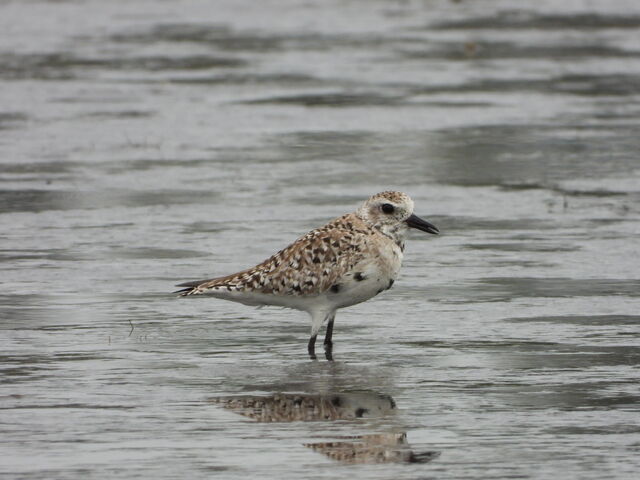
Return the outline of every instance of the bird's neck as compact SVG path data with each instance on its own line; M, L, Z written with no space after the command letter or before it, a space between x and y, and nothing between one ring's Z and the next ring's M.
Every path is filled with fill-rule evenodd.
M377 225L374 227L384 235L392 240L399 246L401 250L404 250L404 243L407 231L408 230L406 226L402 224L398 224L392 225L382 224L384 225Z

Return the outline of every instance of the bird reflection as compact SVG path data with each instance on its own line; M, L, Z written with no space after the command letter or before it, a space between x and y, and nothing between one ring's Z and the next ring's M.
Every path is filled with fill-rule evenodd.
M331 421L381 417L394 413L397 406L392 397L374 392L343 392L330 394L301 394L277 393L266 396L249 396L215 397L210 400L236 413L253 419L260 422ZM350 464L377 463L426 463L438 456L440 452L414 452L408 443L406 432L338 437L337 441L307 443L303 445L334 460Z
M218 403L238 414L254 419L260 422L280 422L334 420L377 417L388 415L395 410L395 402L390 396L369 392L354 392L356 393L316 394L296 394L278 393L268 396L245 396L212 398L211 401Z
M426 463L439 456L439 452L434 451L417 453L413 451L407 441L406 432L400 433L388 433L348 437L344 440L329 442L323 442L303 444L307 447L324 454L330 458L345 463L353 464L376 463Z

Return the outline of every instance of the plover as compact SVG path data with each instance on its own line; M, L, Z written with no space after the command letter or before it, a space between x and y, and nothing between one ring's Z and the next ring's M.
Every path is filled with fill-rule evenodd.
M308 344L308 355L314 360L316 338L323 324L327 323L324 345L326 359L332 360L332 337L336 310L363 302L390 288L398 275L403 256L405 237L409 227L433 234L440 233L435 226L413 214L414 203L409 196L401 192L385 191L372 196L354 212L342 216L317 229L311 231L263 262L251 268L226 276L205 280L191 281L177 285L185 288L176 292L183 296L208 295L252 306L275 305L305 311L312 317L311 335Z

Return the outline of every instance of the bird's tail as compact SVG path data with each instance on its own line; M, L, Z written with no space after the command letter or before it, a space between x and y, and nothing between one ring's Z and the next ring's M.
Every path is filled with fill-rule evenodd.
M206 280L199 280L197 281L191 281L175 285L178 287L186 287L179 290L172 292L173 293L179 294L179 296L185 296L198 294L202 292L196 288L206 282Z

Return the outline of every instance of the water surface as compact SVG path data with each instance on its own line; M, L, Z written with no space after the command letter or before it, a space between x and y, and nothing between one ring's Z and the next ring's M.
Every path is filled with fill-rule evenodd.
M436 478L632 478L640 467L640 314L640 136L640 7L634 2L543 1L315 2L156 1L86 2L0 1L0 262L3 290L0 295L0 474L7 478L247 478ZM370 302L338 312L333 362L311 362L306 356L309 322L303 313L267 308L259 310L212 299L178 299L170 293L177 282L226 274L256 264L306 231L355 208L368 196L384 189L406 190L416 201L416 212L441 228L440 237L411 233L402 274L392 289ZM305 398L347 413L307 419L276 417L262 423L223 404L228 402Z

